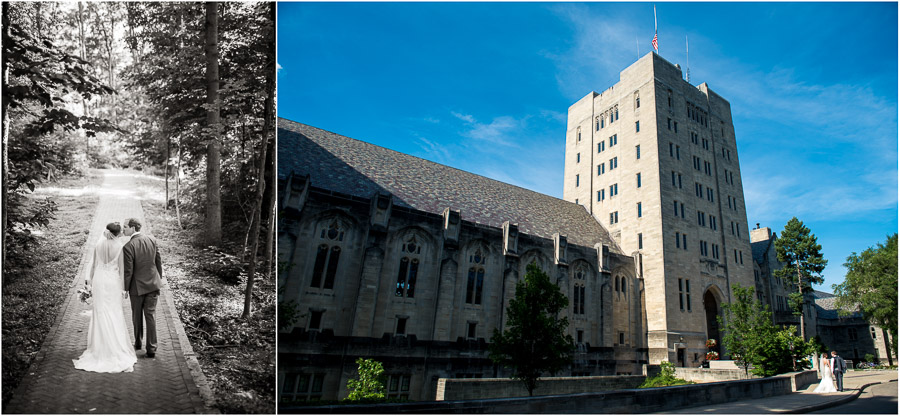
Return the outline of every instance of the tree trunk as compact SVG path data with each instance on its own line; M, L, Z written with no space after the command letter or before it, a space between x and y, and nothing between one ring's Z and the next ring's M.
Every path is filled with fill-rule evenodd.
M265 266L266 270L266 279L270 279L272 274L274 258L275 235L274 231L275 225L274 193L270 194L273 196L270 200L268 228L265 254L266 252L266 262Z
M2 225L2 255L0 255L0 263L5 263L5 256L7 244L7 227L9 167L8 158L9 136L9 116L8 112L9 100L6 94L6 87L8 84L8 60L3 55L2 64L2 84L4 87L1 101L2 103L2 193ZM2 2L2 45L6 46L10 44L9 27L9 2Z
M79 29L79 35L80 57L82 60L86 60L86 50L84 28L84 11L83 2L79 1L78 6L78 12L77 17ZM82 129L80 134L83 134L85 138L85 168L89 167L89 160L90 138ZM82 96L81 99L83 111L83 116L88 117L89 115L87 99Z
M893 358L894 350L889 339L888 331L882 327L882 334L889 363L889 366L893 366Z
M171 150L171 135L167 134L166 140L167 144L166 150L165 173L165 197L164 210L168 211L169 193L169 181ZM151 125L151 131L152 129L152 123Z
M275 233L276 221L275 223L277 196L274 188L269 188L267 205L268 207L268 228L266 250L266 278L270 280L273 270L273 263L275 263L275 247L277 244ZM272 184L276 183L274 179L276 174L275 169L275 160L276 152L274 139L269 142L269 149L267 153L269 159L267 163L268 167L268 174L266 177L267 183Z
M266 74L266 92L267 96L264 109L264 116L263 135L259 149L259 162L257 188L254 212L252 219L250 235L252 239L247 277L247 284L245 294L244 308L241 317L245 319L251 314L252 291L255 279L256 269L256 262L259 243L259 231L262 218L261 213L263 195L265 191L266 154L268 149L269 131L271 127L271 120L274 116L274 97L275 83L274 79L275 65L274 59L275 43L275 34L274 27L270 27L268 35L267 63L265 68ZM275 10L273 1L269 6L269 17L271 26L275 24Z
M800 269L799 258L797 261L798 284L798 288L800 295L800 334L802 339L806 342L805 319L804 313L805 305L805 298L803 294L802 274Z
M182 154L181 135L179 135L178 148L178 160L175 175L176 179L175 182L176 186L175 193L175 208L177 221L179 229L183 230L184 228L182 225L180 211L180 188L181 168Z
M210 130L210 137L207 145L206 188L206 216L205 221L206 245L219 246L222 240L221 219L221 201L220 186L221 166L220 155L221 151L220 134L220 121L218 105L219 76L218 69L218 29L217 2L208 2L206 6L206 43L205 47L206 63L207 98L206 102L209 107L207 111L207 125Z

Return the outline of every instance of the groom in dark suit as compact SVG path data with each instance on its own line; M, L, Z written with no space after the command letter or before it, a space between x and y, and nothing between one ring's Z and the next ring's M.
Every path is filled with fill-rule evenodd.
M161 259L155 239L140 232L142 226L139 220L133 218L125 219L123 227L124 234L131 237L130 241L123 246L125 297L130 295L135 339L134 346L136 350L140 349L143 335L143 324L145 319L147 328L146 345L146 357L151 358L155 357L157 342L155 311L160 290L162 286L162 272Z
M831 351L832 361L832 368L837 389L839 392L843 392L843 375L847 368L846 364L844 359L838 355L837 355L836 351Z

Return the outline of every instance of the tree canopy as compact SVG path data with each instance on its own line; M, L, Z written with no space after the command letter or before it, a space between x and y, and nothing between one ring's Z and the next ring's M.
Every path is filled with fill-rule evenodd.
M886 242L870 247L861 253L852 253L843 265L848 269L844 282L833 286L837 300L837 305L845 313L859 310L867 320L889 332L894 341L888 348L896 357L897 349L898 291L898 233L887 236Z
M794 216L786 225L779 237L774 242L778 261L784 264L783 268L775 270L773 274L786 282L796 283L797 292L789 297L792 308L800 317L801 337L806 337L804 308L808 300L806 294L812 291L812 284L820 284L824 282L822 273L827 264L821 252L822 247L817 243L817 239L805 225Z
M531 396L538 379L545 372L554 375L570 363L575 341L566 332L568 325L568 318L559 317L559 313L568 306L568 299L561 291L537 265L533 263L527 266L525 278L516 283L515 295L506 310L508 315L507 329L502 332L495 328L491 339L490 350L490 357L494 362L513 370L513 378L521 380Z
M731 355L732 359L748 373L752 370L755 375L765 377L791 371L800 368L808 367L808 362L802 358L814 352L815 344L804 341L798 334L795 326L780 328L774 325L772 315L767 306L755 298L753 288L733 285L734 302L723 305L724 317L717 318L724 329L723 344Z

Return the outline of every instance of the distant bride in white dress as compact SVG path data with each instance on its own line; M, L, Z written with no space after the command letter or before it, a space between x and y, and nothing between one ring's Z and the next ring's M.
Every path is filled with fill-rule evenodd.
M816 393L830 393L839 391L835 387L832 369L830 359L824 354L822 354L819 360L819 367L821 374L821 381L813 392Z
M92 267L89 275L85 282L93 300L92 316L88 332L87 348L78 360L73 360L75 368L93 372L107 373L132 372L137 359L129 338L123 309L124 271L122 254L122 246L116 238L121 235L122 228L118 221L107 225L100 242L95 246Z

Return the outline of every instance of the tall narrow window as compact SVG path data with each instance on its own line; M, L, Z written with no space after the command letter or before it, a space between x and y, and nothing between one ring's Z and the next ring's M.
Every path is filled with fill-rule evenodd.
M477 323L475 322L468 322L467 334L467 338L470 339L476 339L476 333Z
M577 153L576 156L576 163L580 163L580 153Z
M638 233L637 235L638 243L638 248L639 250L643 248L642 233Z
M473 254L469 256L469 260L470 266L468 274L466 297L466 303L480 305L482 302L482 294L484 282L485 268L484 270L485 258L481 249L479 247Z
M684 311L685 308L684 303L684 292L683 279L679 278L678 281L679 300L680 310Z
M397 319L397 323L395 333L395 335L406 335L407 323L408 318L402 317L398 317Z
M576 175L576 186L577 188L580 184L580 175Z
M638 202L637 205L637 217L640 218L642 217L642 206L641 202Z
M575 272L574 278L573 297L573 310L574 314L579 315L585 314L585 273L581 268Z
M636 159L640 159L641 155L640 150L640 145L636 145Z
M641 188L641 173L637 173L636 176L636 178L637 188Z
M640 130L640 126L639 121L636 121L635 124L635 128L636 130L634 131L639 132Z
M681 236L680 232L675 232L676 248L680 248L681 244L681 240L680 236Z
M421 254L421 247L418 243L416 237L412 235L401 247L401 252L407 254L400 261L395 292L395 296L400 297L414 297L415 288L419 264L418 254Z
M582 138L581 137L581 129L579 126L577 129L577 141L579 141L580 142Z
M333 289L339 263L341 248L339 244L343 241L344 235L343 229L337 221L333 221L327 228L323 228L320 234L320 239L326 242L317 246L317 251L310 287L322 289Z
M690 285L690 281L689 279L685 279L686 297L686 301L687 309L690 313L691 309Z
M307 330L321 330L321 324L322 320L323 312L322 310L311 310L310 313L310 319L309 324Z

